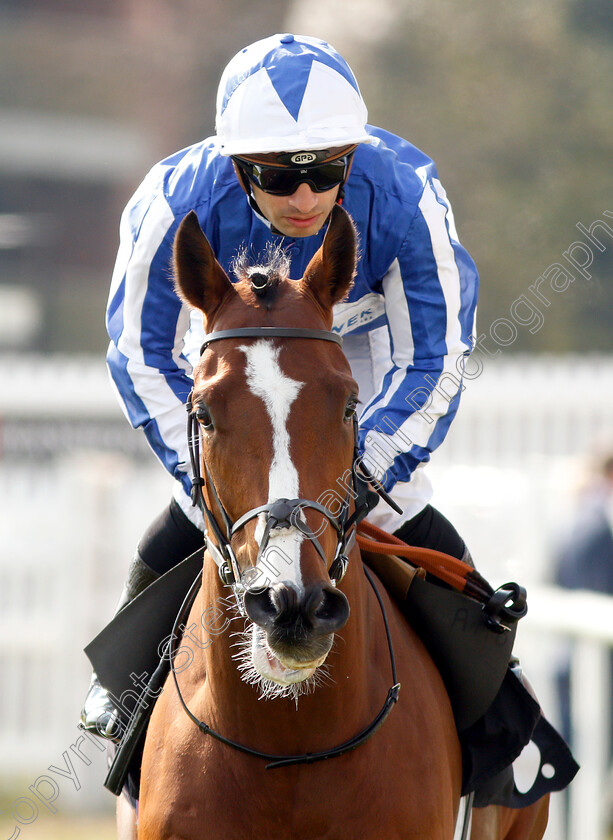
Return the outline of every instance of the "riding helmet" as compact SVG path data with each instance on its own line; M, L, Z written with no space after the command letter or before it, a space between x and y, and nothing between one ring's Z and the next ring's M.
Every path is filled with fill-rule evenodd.
M325 41L312 37L287 34L278 34L256 42L245 48L231 60L222 74L217 95L216 131L222 155L266 154L274 152L325 149L371 141L366 129L367 110L353 72L339 53Z

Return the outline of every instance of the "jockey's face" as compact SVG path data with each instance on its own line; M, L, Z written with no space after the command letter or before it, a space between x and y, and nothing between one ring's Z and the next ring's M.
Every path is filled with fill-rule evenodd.
M324 192L314 192L307 183L301 183L292 195L284 196L278 196L267 193L252 184L253 195L262 213L268 220L280 233L294 238L310 236L318 232L326 221L337 199L340 185Z
M315 234L323 227L338 197L341 186L349 174L355 145L311 152L285 152L233 158L235 169L244 189L252 194L261 212L279 233L292 237L306 237Z

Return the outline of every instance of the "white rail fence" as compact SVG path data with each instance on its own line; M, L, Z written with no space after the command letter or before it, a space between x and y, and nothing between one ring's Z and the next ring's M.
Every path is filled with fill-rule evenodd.
M603 840L608 837L612 814L613 794L611 768L609 762L611 710L610 652L613 647L613 597L586 591L569 591L554 587L532 586L529 592L529 613L522 622L521 634L526 636L518 646L525 662L537 662L539 658L526 654L531 646L550 645L552 638L570 641L571 711L571 724L573 739L573 753L582 768L569 788L568 817L568 839ZM557 826L557 833L547 836L562 837L561 814L554 808L551 819Z
M172 483L121 416L99 359L16 359L0 358L0 706L0 782L11 797L33 798L29 787L76 742L75 724L90 674L81 649L112 613L131 553L144 528L169 498ZM543 588L549 577L549 541L571 507L572 481L591 446L608 435L613 443L613 357L553 358L485 360L482 373L467 385L459 415L444 446L436 453L431 472L437 489L434 501L464 534L480 569L495 586L514 578L528 587L530 609L518 636L521 657L549 716L555 724L557 700L553 683L554 661L565 639L575 640L572 672L576 750L582 769L570 792L570 836L575 840L604 840L609 796L604 749L609 709L608 650L613 644L613 605L602 595L585 607L584 595ZM112 801L99 787L104 771L104 756L90 747L91 771L83 761L80 786L63 780L57 807L89 808ZM547 837L561 840L561 805L557 805Z

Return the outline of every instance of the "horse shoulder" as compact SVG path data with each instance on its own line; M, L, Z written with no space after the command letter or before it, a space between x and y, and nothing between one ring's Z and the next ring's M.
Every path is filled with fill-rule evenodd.
M451 705L443 681L426 648L397 605L385 592L380 592L383 598L393 642L398 681L401 686L396 706L382 727L387 729L387 749L394 752L394 760L382 771L407 801L412 799L406 792L418 790L420 795L407 802L412 811L411 819L414 824L423 818L426 832L423 836L438 836L432 824L439 821L444 836L444 826L454 825L459 806L462 775L461 752ZM379 661L386 661L380 654ZM389 664L387 674L391 676Z

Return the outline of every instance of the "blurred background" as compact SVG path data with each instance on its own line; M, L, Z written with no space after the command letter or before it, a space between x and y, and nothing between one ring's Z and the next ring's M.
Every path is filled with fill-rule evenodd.
M113 797L102 789L106 758L92 742L78 742L76 723L90 673L82 648L112 614L129 559L145 526L168 500L172 483L122 417L106 378L104 312L122 208L146 172L157 160L214 132L215 89L224 64L246 43L282 30L325 37L341 51L358 77L372 122L402 135L433 157L454 208L460 238L476 260L482 280L479 316L480 351L472 361L459 415L431 467L437 505L461 530L479 567L495 586L514 578L528 587L530 607L516 645L549 718L568 733L583 768L569 795L555 797L548 839L604 840L611 823L610 655L613 638L613 549L609 549L613 477L605 467L613 450L613 11L610 0L514 0L513 4L444 0L176 0L0 0L0 838L112 837ZM601 512L601 543L580 542L596 511Z

